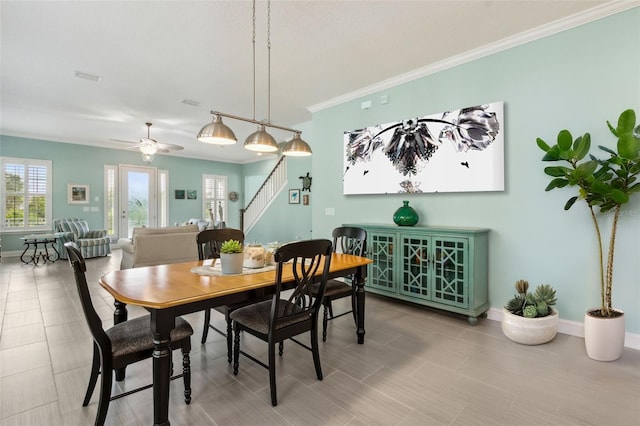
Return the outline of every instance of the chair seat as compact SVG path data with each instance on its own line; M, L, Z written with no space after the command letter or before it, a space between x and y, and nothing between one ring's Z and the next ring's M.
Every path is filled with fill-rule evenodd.
M125 356L141 351L153 349L153 336L150 330L150 320L149 316L142 316L116 325L105 331L111 341L112 347L112 353L114 358ZM193 334L193 330L190 324L181 317L177 317L175 327L171 332L170 336L172 341L179 341Z
M236 309L230 314L230 318L236 322L259 333L266 335L269 329L269 322L272 303L272 299ZM291 309L293 313L302 311L296 306L286 300L280 299L278 316L282 316L286 308ZM302 318L293 317L278 323L276 329L280 329L307 319L306 317Z
M259 295L261 296L256 296L250 299L245 301L232 304L217 306L213 308L213 309L226 316L228 314L240 308L262 301L272 301L272 295Z
M344 297L348 296L352 294L353 290L351 285L339 280L328 280L326 286L324 296L325 299L332 299ZM319 284L315 283L312 287L312 292L315 296L319 289Z

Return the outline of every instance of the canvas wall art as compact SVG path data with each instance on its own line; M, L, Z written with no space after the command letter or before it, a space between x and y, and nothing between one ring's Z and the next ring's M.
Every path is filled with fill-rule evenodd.
M343 194L417 193L493 191L504 191L504 124L503 101L464 108L344 132L344 161Z

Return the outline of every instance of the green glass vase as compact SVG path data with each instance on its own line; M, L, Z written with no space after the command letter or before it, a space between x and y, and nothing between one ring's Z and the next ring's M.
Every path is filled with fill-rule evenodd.
M397 225L402 226L414 226L418 222L419 216L417 212L409 205L409 201L403 201L403 206L397 209L393 216L393 220Z

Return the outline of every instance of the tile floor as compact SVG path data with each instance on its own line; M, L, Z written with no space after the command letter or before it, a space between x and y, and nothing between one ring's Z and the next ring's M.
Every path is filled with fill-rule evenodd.
M627 349L619 361L604 364L586 358L582 339L560 334L547 345L531 347L511 343L502 335L499 323L482 319L476 327L467 325L466 319L369 295L367 299L365 345L356 345L352 319L348 315L331 322L328 341L320 344L324 381L316 380L310 353L294 344L285 344L285 354L278 364L278 407L270 406L267 371L242 357L238 376L234 376L226 360L225 338L212 331L206 345L199 345L203 317L201 313L186 316L196 331L192 339L193 402L185 406L181 380L171 382L170 419L173 425L516 425L588 425L625 426L640 425L640 351ZM2 258L0 270L0 425L92 425L95 417L97 392L88 408L81 405L89 375L92 346L91 337L83 319L70 267L65 261L35 267L22 265L17 258ZM153 422L151 389L111 402L107 419L108 425L147 425ZM117 249L110 257L87 260L88 277L97 309L107 327L112 324L113 300L96 282L101 275L119 267L120 254ZM150 360L128 367L126 381L114 385L114 393L151 382ZM247 337L243 347L265 358L265 344ZM146 313L140 309L130 308L130 318ZM223 327L224 319L214 312L215 321Z

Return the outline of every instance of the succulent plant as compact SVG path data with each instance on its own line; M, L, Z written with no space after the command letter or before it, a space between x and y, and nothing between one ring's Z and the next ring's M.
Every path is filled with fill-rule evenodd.
M227 240L222 243L220 247L220 252L223 253L229 254L234 253L242 253L243 251L243 246L241 242L237 240Z
M535 290L534 294L534 298L539 301L543 301L549 306L555 305L557 301L556 297L556 293L554 289L549 285L545 284L540 284Z
M510 299L505 307L507 310L516 315L522 315L522 309L524 305L525 307L525 298L519 295L515 295L512 299Z
M513 298L508 301L504 308L515 315L531 318L542 317L550 315L552 311L550 307L556 304L557 300L555 291L550 284L540 284L532 293L528 292L528 281L520 279L516 282L515 286L517 293Z
M547 316L549 312L549 308L547 303L543 301L540 301L535 305L537 313L536 317L537 316Z
M538 312L537 311L536 306L531 305L527 305L523 310L523 316L527 318L534 318L536 317Z
M518 293L519 294L526 294L529 286L528 281L521 279L517 281L516 280L515 286Z

